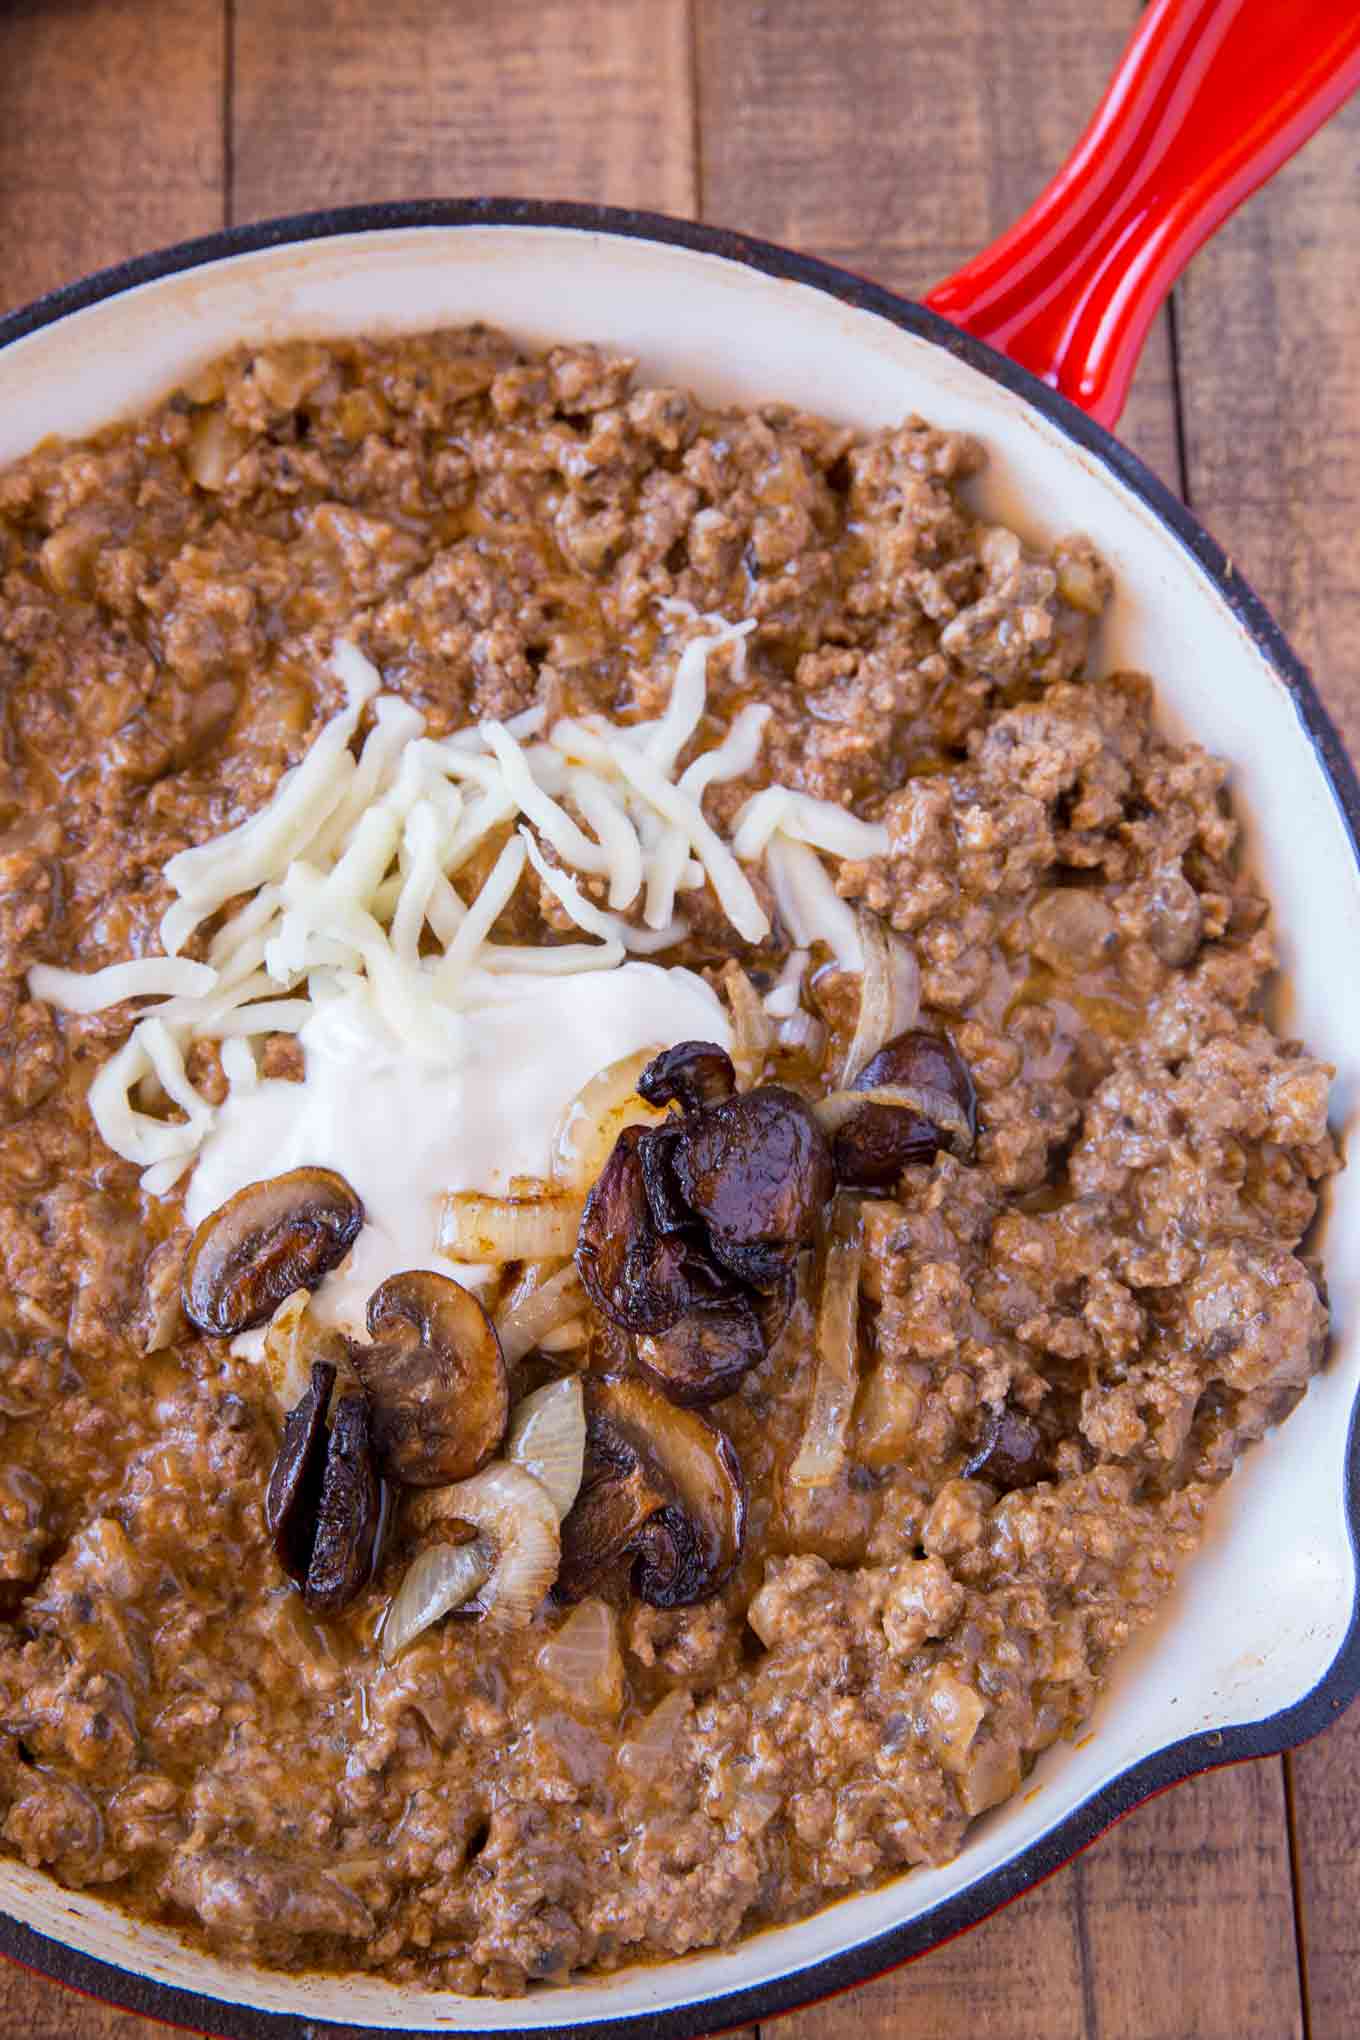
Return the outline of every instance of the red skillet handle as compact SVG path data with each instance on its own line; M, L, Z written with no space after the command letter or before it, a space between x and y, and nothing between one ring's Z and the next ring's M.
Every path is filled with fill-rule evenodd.
M1069 159L1027 212L992 246L930 292L926 304L1011 356L1109 427L1120 415L1142 342L1162 300L1194 252L1232 210L1283 163L1360 85L1360 0L1151 0L1127 46L1097 112Z

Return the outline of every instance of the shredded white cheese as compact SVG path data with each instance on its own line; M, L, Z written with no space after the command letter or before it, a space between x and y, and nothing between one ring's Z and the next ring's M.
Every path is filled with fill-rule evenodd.
M770 787L752 796L737 814L732 846L737 857L750 860L762 854L775 832L840 856L856 859L887 855L890 839L886 825L866 823L837 804L781 787Z
M778 981L766 995L763 1002L765 1011L771 1018L782 1021L791 1018L800 1008L803 981L810 959L810 953L807 949L797 948L790 951Z
M31 968L28 987L35 998L76 1014L92 1014L129 999L148 997L193 997L213 991L217 983L217 973L210 967L184 959L163 956L127 961L87 974L40 964Z
M840 896L818 854L805 843L777 834L770 839L764 862L782 922L798 947L808 948L816 941L824 942L832 951L841 968L859 973L863 968L863 954L854 913Z
M692 756L707 708L708 658L725 645L739 684L753 619L733 623L668 602L664 613L699 626L677 659L668 705L658 719L623 727L598 716L547 724L543 706L436 741L410 703L382 694L380 674L352 643L337 642L330 661L347 698L262 809L239 827L170 858L165 873L177 896L161 923L164 956L128 960L88 974L36 965L28 979L33 995L71 1013L90 1014L132 999L158 1000L96 1076L88 1097L97 1128L112 1150L143 1168L146 1188L161 1194L188 1168L214 1124L215 1108L190 1084L185 1059L193 1041L216 1040L232 1095L260 1081L251 1041L264 1033L299 1032L326 1001L359 1000L416 1058L447 1058L466 1010L486 1002L509 975L610 970L673 946L688 932L676 902L707 883L739 937L756 944L770 933L770 919L744 865L762 859L786 934L803 951L822 941L846 969L862 967L854 917L817 853L860 858L887 852L887 830L785 787L770 787L748 799L727 842L702 812L707 789L755 769L772 711L765 704L743 707L719 743ZM532 947L491 941L492 930L531 869L589 941ZM460 895L453 880L509 826L511 830L472 896ZM198 927L234 902L200 964L177 954ZM796 1006L802 964L770 994L772 1013ZM355 755L360 718L371 703L371 727Z

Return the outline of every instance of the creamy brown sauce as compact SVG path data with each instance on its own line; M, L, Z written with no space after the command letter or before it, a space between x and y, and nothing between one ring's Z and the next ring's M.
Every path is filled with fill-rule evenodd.
M534 359L479 331L233 357L133 425L39 452L0 475L0 1614L0 1839L27 1862L230 1951L289 1966L358 1966L457 1990L502 1991L723 1942L959 1848L970 1819L1019 1788L1036 1754L1089 1718L1111 1659L1164 1597L1237 1455L1294 1404L1323 1355L1326 1309L1299 1248L1335 1155L1326 1130L1327 1072L1261 1018L1272 958L1266 905L1238 866L1221 765L1158 735L1147 681L1084 671L1108 576L1080 539L1042 558L976 520L961 490L980 452L919 422L865 438L782 407L712 414L679 390L635 389L628 365L576 348ZM533 704L656 715L674 664L657 597L758 621L742 686L714 661L707 740L749 699L775 708L758 774L707 797L718 826L768 777L888 821L892 854L842 871L842 887L916 944L927 1025L948 1032L977 1082L982 1133L971 1165L944 1155L865 1204L860 1389L847 1471L820 1492L791 1487L812 1367L809 1296L774 1351L713 1414L738 1451L752 1498L742 1565L715 1600L667 1614L615 1589L626 1676L615 1707L582 1709L539 1666L560 1611L513 1638L450 1619L384 1668L372 1640L402 1550L343 1618L314 1619L279 1573L260 1520L278 1417L257 1373L180 1318L178 1201L150 1199L92 1131L83 1094L133 1016L58 1019L26 994L34 961L89 968L155 950L166 858L257 808L338 702L325 657L343 631L440 732ZM960 1472L1003 1403L1029 1415L1050 1441L1053 1477L1008 1494ZM826 1057L779 1056L770 1074L821 1093L854 1030L856 988L819 958L810 993L828 1027ZM734 945L710 894L681 961L715 967ZM520 907L517 939L550 939L556 917ZM775 945L742 959L763 984L784 960ZM618 1365L619 1340L597 1325L588 1359Z

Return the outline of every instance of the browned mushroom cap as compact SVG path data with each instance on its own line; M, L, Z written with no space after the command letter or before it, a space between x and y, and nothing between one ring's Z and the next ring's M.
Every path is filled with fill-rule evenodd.
M768 1348L752 1298L740 1292L727 1301L692 1311L660 1334L639 1336L633 1352L640 1371L657 1384L671 1401L689 1407L711 1404L732 1393L744 1375L763 1359Z
M640 1149L648 1130L633 1126L623 1130L586 1203L578 1236L575 1262L587 1294L605 1316L621 1328L638 1334L666 1330L696 1303L722 1293L727 1283L710 1264L700 1243L679 1230L663 1234L657 1228L648 1199Z
M659 1107L675 1102L686 1112L696 1111L706 1105L718 1103L732 1095L736 1087L735 1069L730 1056L717 1043L687 1040L664 1051L649 1063L637 1081L636 1090L648 1102Z
M356 1597L371 1576L381 1510L381 1490L372 1452L367 1397L357 1392L343 1395L337 1403L328 1446L313 1544L302 1594L308 1606L319 1612L338 1613Z
M270 1476L265 1503L265 1520L277 1557L286 1574L300 1586L305 1580L310 1560L325 1466L327 1441L326 1416L337 1368L327 1362L313 1362L308 1390L286 1417L282 1444Z
M683 1198L702 1225L714 1259L739 1278L757 1288L783 1281L801 1247L811 1239L819 1213L831 1195L833 1182L830 1147L819 1123L804 1100L785 1087L769 1085L725 1101L683 1121L675 1146L673 1168Z
M632 1350L639 1371L658 1385L670 1400L687 1407L705 1406L734 1393L742 1378L770 1352L788 1321L796 1295L796 1283L791 1272L780 1282L762 1293L733 1283L729 1294L691 1310L672 1327L659 1334L638 1336Z
M693 1410L678 1408L648 1381L629 1377L586 1377L587 1448L585 1480L580 1495L562 1525L562 1560L555 1592L561 1599L577 1600L625 1561L632 1560L634 1589L648 1604L665 1608L692 1604L718 1591L738 1562L745 1535L746 1491L737 1455L726 1435Z
M496 1331L476 1298L450 1278L426 1269L390 1275L371 1295L366 1311L372 1345L352 1345L351 1360L371 1396L373 1437L380 1464L389 1477L410 1486L441 1487L470 1476L490 1458L504 1434L509 1412L507 1372Z
M832 1147L836 1179L845 1186L869 1190L893 1189L904 1166L931 1162L942 1147L970 1153L977 1126L976 1093L969 1070L948 1038L919 1028L898 1036L869 1061L853 1082L851 1090L900 1089L921 1093L921 1112L890 1104L867 1104L836 1131ZM929 1107L932 1098L939 1101L938 1114L932 1118Z
M1031 1418L1008 1404L1004 1404L990 1415L978 1446L963 1469L964 1476L984 1481L1003 1492L1027 1487L1052 1476L1052 1468L1043 1434Z
M343 1177L329 1169L304 1167L245 1187L199 1224L190 1247L181 1283L184 1312L199 1330L226 1338L267 1321L287 1297L299 1289L313 1290L346 1256L365 1220L362 1202Z

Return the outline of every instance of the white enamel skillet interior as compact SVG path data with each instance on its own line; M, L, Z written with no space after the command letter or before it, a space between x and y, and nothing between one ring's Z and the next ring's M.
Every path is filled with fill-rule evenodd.
M678 382L730 403L781 399L865 428L893 425L909 411L980 436L991 456L974 501L1036 541L1086 531L1115 570L1117 594L1098 660L1152 674L1164 723L1231 761L1233 797L1274 906L1285 1025L1338 1067L1333 1122L1344 1130L1356 1102L1354 1038L1360 1009L1359 790L1306 674L1257 600L1176 500L1108 434L1013 364L921 309L829 267L736 235L598 208L473 201L359 209L237 230L111 271L0 323L0 461L53 434L77 436L156 401L197 365L241 342L404 332L485 319L527 342L594 341L638 356L642 377ZM1360 1688L1356 1554L1360 1461L1354 1433L1360 1374L1360 1170L1331 1184L1323 1238L1336 1333L1328 1365L1290 1420L1249 1455L1215 1503L1209 1535L1158 1623L1125 1658L1081 1742L1048 1752L1022 1795L979 1822L953 1864L912 1874L729 1950L634 1969L512 2002L455 1998L359 1977L299 1977L217 1960L7 1860L0 1864L0 1950L96 1995L194 2028L238 2036L341 2029L497 2033L565 2029L668 2040L762 2017L870 1976L958 1931L1041 1878L1150 1792L1214 1764L1277 1751L1323 1728Z

